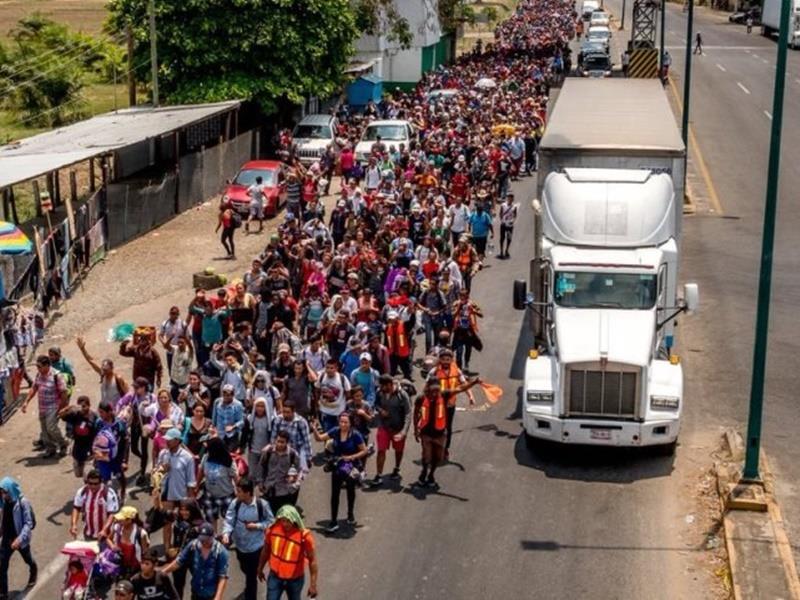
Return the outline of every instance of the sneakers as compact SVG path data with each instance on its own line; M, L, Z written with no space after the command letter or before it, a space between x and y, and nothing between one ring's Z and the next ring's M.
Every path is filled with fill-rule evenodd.
M425 482L425 486L434 490L439 489L439 485L433 477L429 477Z
M148 482L147 476L143 473L136 477L135 484L140 487L146 485Z
M399 467L395 467L389 477L390 478L396 480L396 479L400 479L401 476Z
M41 454L41 458L52 458L56 456L58 454L56 450L51 448L51 449L46 450L42 456Z
M332 534L336 533L339 529L339 526L337 521L331 521L331 523L325 528L325 532L328 534Z
M372 487L378 487L382 485L383 481L382 477L380 474L376 474L373 479L372 478L369 482L369 486Z
M63 445L59 450L59 455L60 457L64 457L67 455L68 451L68 445Z
M352 516L348 516L347 521L348 526L353 527L357 526L357 522L354 516L350 515Z

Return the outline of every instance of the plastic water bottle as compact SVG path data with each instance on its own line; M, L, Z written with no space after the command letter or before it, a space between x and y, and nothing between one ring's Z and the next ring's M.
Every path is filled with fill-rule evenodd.
M493 242L489 242L488 246L487 247L487 255L491 255L494 253L495 249L495 245Z

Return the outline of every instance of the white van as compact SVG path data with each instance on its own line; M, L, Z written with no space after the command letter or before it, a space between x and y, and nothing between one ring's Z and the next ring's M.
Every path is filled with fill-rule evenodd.
M589 20L593 12L601 8L599 0L584 0L582 7L581 13L584 20Z

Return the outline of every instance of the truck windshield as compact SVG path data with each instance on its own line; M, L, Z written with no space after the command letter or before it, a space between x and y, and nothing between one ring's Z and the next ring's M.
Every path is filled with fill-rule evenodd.
M584 68L588 71L600 71L598 70L606 71L611 69L608 57L603 55L595 55L584 58Z
M656 276L652 274L584 272L574 272L558 271L555 276L554 300L559 306L570 308L608 308L645 310L652 308L656 300Z

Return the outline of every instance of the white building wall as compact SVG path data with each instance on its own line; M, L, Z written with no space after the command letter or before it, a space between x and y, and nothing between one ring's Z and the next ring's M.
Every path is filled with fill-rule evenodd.
M409 48L411 49L398 51L393 55L386 59L383 71L383 77L385 81L402 82L416 82L421 78L422 54L422 48Z

